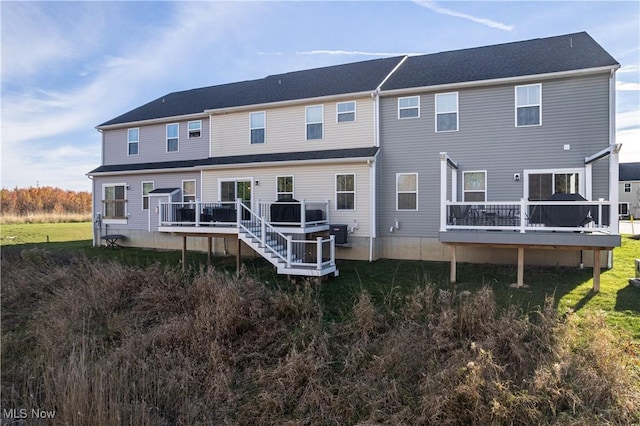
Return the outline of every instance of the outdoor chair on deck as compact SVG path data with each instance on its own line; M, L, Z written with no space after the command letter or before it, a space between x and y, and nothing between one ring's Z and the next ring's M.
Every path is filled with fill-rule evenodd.
M451 225L476 225L478 221L478 213L476 209L471 208L471 206L467 206L451 205L450 208L450 217L449 221Z

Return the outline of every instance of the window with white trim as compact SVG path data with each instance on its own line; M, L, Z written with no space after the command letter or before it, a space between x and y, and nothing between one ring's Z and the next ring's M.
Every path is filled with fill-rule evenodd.
M486 171L465 171L463 174L463 200L466 202L481 202L486 201L487 173Z
M336 176L336 210L355 210L355 174L340 174Z
M261 144L265 143L265 132L266 128L265 124L265 112L251 112L250 115L250 144Z
M167 152L177 152L179 149L179 125L180 124L176 123L166 125L166 137L167 143L166 148Z
M323 139L323 105L319 105L315 106L306 106L306 140Z
M420 114L420 100L419 96L413 96L409 97L402 97L398 98L398 119L413 118L419 118Z
M516 127L537 126L541 125L541 84L533 84L529 85L515 86L515 103Z
M619 216L629 216L629 203L622 202L618 204L618 212Z
M196 180L182 180L182 198L183 202L196 202Z
M188 122L188 138L200 138L201 136L202 124L201 120L196 120L198 121L192 121Z
M294 176L277 176L276 200L290 199L294 198Z
M631 183L624 183L624 192L626 193L630 193L631 191Z
M127 184L108 184L103 186L103 219L126 219L126 200Z
M148 210L149 208L149 192L151 192L154 188L154 183L155 182L152 181L148 182L142 182L142 209L144 210Z
M398 173L396 176L396 210L418 210L418 173Z
M356 104L355 101L336 103L337 119L337 123L348 122L354 122L356 118Z
M131 128L133 129L128 129L127 134L127 151L130 156L139 154L139 128Z
M450 93L435 94L436 124L435 122L436 132L458 131L458 92L453 92Z
M525 171L527 182L527 196L530 201L546 201L554 194L558 193L575 194L582 194L582 171L577 169L558 169L556 170L537 170Z

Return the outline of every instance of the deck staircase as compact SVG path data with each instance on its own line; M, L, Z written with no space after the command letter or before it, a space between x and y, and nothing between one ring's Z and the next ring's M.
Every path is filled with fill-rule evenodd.
M337 277L338 273L335 263L335 244L334 237L325 238L319 237L314 240L296 240L280 232L244 204L238 202L238 238L276 267L277 273L298 276L307 276L320 277L332 274Z

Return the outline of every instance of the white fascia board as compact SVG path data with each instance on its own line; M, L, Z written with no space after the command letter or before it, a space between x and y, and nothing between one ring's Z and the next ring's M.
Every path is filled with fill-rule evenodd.
M254 162L213 165L196 166L187 168L174 168L152 169L106 172L90 173L86 175L90 177L98 177L132 175L155 173L191 172L238 168L261 168L285 166L301 165L336 164L355 163L371 161L376 161L376 156L370 156L366 157L358 157L304 160L276 161L266 162Z
M239 106L205 110L205 113L212 115L218 115L251 110L290 106L304 104L320 103L336 100L350 99L362 97L369 97L374 91L366 91L364 92L354 92L342 94L331 95L320 97L296 99L292 100L273 102L269 103L253 104Z
M95 128L99 131L110 130L121 128L129 128L138 126L143 125L147 125L180 121L192 120L197 119L203 119L208 118L209 115L203 112L202 113L198 113L175 116L170 116L152 119L121 123L103 126L98 126Z
M338 164L355 163L367 163L367 161L375 161L375 156L369 157L359 157L323 159L303 160L277 161L252 163L241 163L218 165L210 165L200 166L198 169L207 170L231 169L236 168L247 168L249 167L253 169L258 168L279 167L284 166L307 165Z
M583 69L541 74L533 74L521 76L493 79L451 83L439 85L414 87L408 88L389 90L382 90L379 96L393 96L425 91L439 91L459 89L470 87L476 87L505 84L512 84L535 80L538 81L575 76L587 75L608 72L614 72L621 67L617 65L613 66Z
M88 173L87 176L92 177L116 176L127 175L133 175L155 173L163 173L186 172L193 172L201 169L197 167L184 167L182 168L172 168L150 169L137 170L119 171L106 172Z

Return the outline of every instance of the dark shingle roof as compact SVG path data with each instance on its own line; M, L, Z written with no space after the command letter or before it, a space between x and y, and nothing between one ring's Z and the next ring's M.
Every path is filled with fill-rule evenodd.
M276 102L369 91L375 90L384 79L400 61L403 57L393 57L287 73L269 76L262 79L226 84L170 93L104 123L99 126L103 126L168 117L200 113L206 110Z
M490 46L409 57L383 86L381 90L389 90L495 79L619 65L617 61L611 56L585 32Z
M619 181L640 181L640 162L633 163L619 163Z
M503 78L618 65L616 61L585 32L462 50L409 57L384 85L382 90L389 90ZM98 127L199 113L212 109L235 107L369 91L376 89L404 57L392 57L268 76L263 79L239 82L170 93L102 124Z
M90 175L105 173L135 171L188 168L194 168L210 166L240 164L261 163L293 161L318 160L325 160L349 158L367 158L374 157L380 148L376 147L365 147L363 148L337 149L329 150L279 153L244 155L221 157L211 157L206 159L177 161L130 164L109 165L101 166L88 173Z

